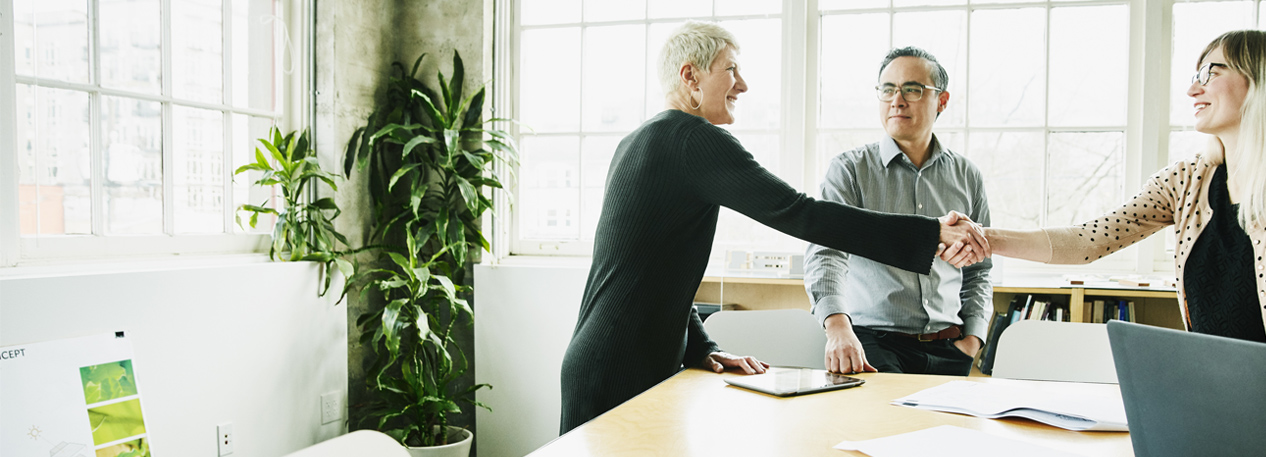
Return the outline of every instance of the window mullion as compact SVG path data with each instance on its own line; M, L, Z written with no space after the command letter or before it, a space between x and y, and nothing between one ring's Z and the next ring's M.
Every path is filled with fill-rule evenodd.
M577 109L580 114L577 120L577 157L576 168L578 177L577 181L579 184L579 175L583 169L584 144L587 133L585 129L585 106L586 87L584 75L586 62L586 49L589 44L587 40L587 32L590 27L586 24L580 27L579 70L582 76L579 81L578 87L579 93ZM578 184L575 199L578 216L583 208L583 187ZM584 2L581 1L581 20L584 21ZM567 241L581 242L583 237L578 231L577 239ZM646 111L643 106L643 113Z
M519 83L515 69L518 56L519 21L517 17L518 8L515 0L498 0L494 10L493 74L492 95L489 111L492 118L518 119L517 105L514 95L518 93ZM492 258L487 260L496 262L509 256L518 243L516 213L510 209L510 200L517 200L517 178L513 177L519 170L512 170L503 162L495 160L493 166L497 176L506 180L501 182L506 187L493 191L493 203L496 210L485 213L485 218L492 218ZM517 140L522 140L516 123L497 121L491 126L507 132Z
M1127 107L1125 186L1128 195L1141 187L1144 179L1168 161L1168 152L1172 22L1172 2L1153 2L1142 0L1133 0L1130 5L1129 85ZM1163 236L1149 240L1151 248L1139 248L1136 270L1142 273L1173 269L1172 256L1167 255Z
M806 120L806 107L812 105L806 98L806 68L808 60L806 28L798 26L807 22L809 5L803 0L783 0L781 27L782 43L782 64L781 78L784 82L782 92L782 126L780 138L782 146L781 160L786 161L784 175L794 179L793 186L808 192L811 180L812 148L808 147L805 133L808 127ZM816 4L815 0L808 3Z
M90 35L89 45L90 49L89 56L91 63L89 99L89 136L90 170L89 189L91 212L90 222L92 235L105 236L105 167L103 135L102 95L99 89L102 85L101 76L100 41L100 11L99 0L93 0L88 2Z
M1050 174L1052 157L1050 153L1051 141L1049 118L1050 112L1050 91L1051 77L1050 66L1051 44L1051 7L1049 3L1045 7L1044 68L1045 78L1044 76L1043 95L1044 100L1043 113L1043 142L1042 193L1041 209L1039 215L1039 226L1046 226L1048 222L1049 200L1048 196L1052 193Z
M17 155L16 121L16 98L15 75L16 70L13 7L13 0L0 0L0 70L0 101L0 140L0 179L0 183L14 183L0 186L0 214L19 215ZM0 267L15 265L19 257L20 217L0 217Z
M163 233L170 235L174 234L174 182L173 177L174 167L173 163L174 157L173 151L174 143L172 138L173 128L172 102L164 102L162 106L162 170L163 182L162 191ZM161 20L162 36L161 40L162 68L161 78L163 96L169 101L173 95L172 64L172 50L173 46L171 5L173 0L161 0Z
M98 236L106 236L105 191L105 170L103 124L104 120L102 114L104 104L101 93L94 92L89 95L89 119L90 131L89 136L90 166L91 174L89 182L91 202L91 233Z
M803 127L804 137L803 142L805 151L805 193L814 192L817 183L825 173L825 169L818 169L818 148L820 131L821 96L820 92L821 70L821 27L822 15L819 11L818 0L808 0L803 17L804 32L805 62L803 69L804 98L805 102L803 109L804 123Z
M100 46L100 4L99 0L88 0L89 51L90 67L89 83L94 86L99 87L102 85L101 71Z
M228 112L222 112L222 119L223 126L222 133L223 140L222 161L222 203L223 229L225 234L232 234L235 230L234 226L233 171L233 115Z
M960 104L964 107L963 112L963 153L971 158L971 144L972 126L970 117L971 115L971 101L972 49L972 27L971 23L973 15L973 9L968 8L965 15L964 26L966 29L964 49L965 56L964 60L965 64L965 70L963 74L964 81Z
M232 185L233 169L233 125L231 111L225 109L222 113L222 167L221 171L222 183L222 208L223 230L225 234L234 234L233 221L233 189ZM222 101L225 106L230 108L233 104L232 43L232 0L222 0L222 56L223 82Z
M176 100L172 97L160 94L156 95L115 88L98 86L23 75L14 75L14 82L29 85L41 87L86 92L94 92L106 96L118 97L162 103L174 103L181 106L196 108L207 110L226 111L238 114L244 114L256 117L262 117L274 119L285 119L287 114L279 110L268 110L245 107L235 107L214 103L189 100Z

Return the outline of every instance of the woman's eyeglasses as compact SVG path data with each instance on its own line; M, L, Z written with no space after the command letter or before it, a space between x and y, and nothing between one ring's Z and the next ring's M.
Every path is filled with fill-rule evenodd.
M1207 63L1198 70L1192 78L1192 84L1197 82L1202 86L1206 85L1212 77L1217 75L1210 74L1213 67L1224 68L1228 68L1228 65L1217 63Z

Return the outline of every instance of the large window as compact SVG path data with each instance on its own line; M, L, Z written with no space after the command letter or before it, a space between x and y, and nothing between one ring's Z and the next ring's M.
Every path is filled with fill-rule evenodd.
M1266 5L1259 1L1207 1L1197 2L1180 0L1173 5L1173 48L1170 79L1169 142L1169 161L1190 157L1206 148L1209 137L1194 130L1194 109L1191 98L1186 95L1192 81L1192 76L1198 66L1197 59L1208 43L1228 30L1259 28L1260 13L1266 10Z
M879 64L890 48L914 45L934 53L949 73L950 102L933 129L942 144L970 158L984 174L994 226L1023 228L1080 223L1123 201L1128 59L1128 6L1125 1L1062 7L1057 3L1014 5L962 5L928 10L890 7L857 11L826 8L856 6L857 2L822 2L818 133L816 173L825 173L827 163L836 154L883 138L874 91Z
M294 49L287 49L287 3L278 0L12 0L12 14L2 11L14 65L2 76L13 85L12 97L0 97L14 117L2 116L14 135L0 147L0 157L16 165L16 185L5 182L0 194L16 202L20 257L8 251L7 260L128 254L240 250L253 246L270 231L271 221L262 221L253 236L235 225L232 210L241 203L271 204L272 190L248 186L258 176L231 176L236 167L254 160L254 139L264 137L272 124L294 129L288 90L300 78L294 73Z
M1254 27L1259 1L1189 2L1122 0L1039 1L977 0L834 0L738 2L724 1L627 2L507 0L517 14L509 36L512 90L504 104L530 129L520 129L524 152L511 232L513 254L589 253L610 156L620 138L663 107L654 62L665 33L686 18L721 22L739 38L750 89L739 101L739 122L728 127L764 165L806 193L815 194L831 157L883 137L874 90L880 62L889 48L912 45L931 51L949 72L951 101L933 129L942 143L972 160L984 174L995 227L1026 228L1079 223L1112 209L1134 193L1144 178L1207 139L1193 130L1185 92L1196 55L1210 39L1225 30ZM718 228L714 260L729 248L799 250L803 244L725 210ZM1099 268L1144 269L1164 257L1161 242L1156 248L1132 249L1097 263ZM1171 99L1157 104L1167 87L1145 88L1147 60L1169 61L1172 41ZM1158 106L1172 111L1171 119L1145 114ZM1160 26L1155 17L1172 18L1172 27Z
M689 19L719 22L741 39L743 74L750 86L766 88L751 91L740 100L744 114L736 124L726 127L756 154L763 165L776 172L781 172L779 150L784 130L781 125L782 99L778 90L784 78L780 63L783 20L781 3L768 1L654 0L611 2L594 0L576 1L523 0L520 7L517 47L517 117L526 128L520 129L522 156L517 205L514 214L519 235L515 249L522 252L587 254L600 213L607 170L619 140L665 107L657 73L657 59L666 35ZM724 239L735 224L723 223L718 237Z

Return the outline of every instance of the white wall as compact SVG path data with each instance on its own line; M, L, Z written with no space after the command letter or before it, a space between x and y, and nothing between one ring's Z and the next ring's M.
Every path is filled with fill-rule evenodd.
M232 421L237 439L234 457L275 457L338 435L345 429L342 421L321 425L319 397L326 392L347 392L347 322L345 305L335 305L333 297L317 297L318 267L311 263L238 263L192 266L186 263L142 266L127 272L100 271L68 274L57 269L34 270L33 274L0 269L0 347L126 329L134 342L134 364L154 456L216 457L216 424Z
M476 446L479 457L517 457L527 454L558 436L561 403L560 373L563 354L572 336L589 268L586 258L581 262L557 266L500 266L478 265L475 269L475 316L476 382L492 384L493 388L478 391L477 399L493 408L492 413L480 408L477 412Z

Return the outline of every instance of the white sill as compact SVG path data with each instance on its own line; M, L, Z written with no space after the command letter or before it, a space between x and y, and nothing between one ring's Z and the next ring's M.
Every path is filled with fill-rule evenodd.
M526 255L512 255L496 259L486 253L482 265L492 267L506 266L507 267L575 267L586 268L590 267L592 260L591 256L548 256Z
M267 254L261 253L239 254L174 256L128 259L112 259L77 261L62 261L24 264L13 267L0 268L0 280L9 279L78 276L156 271L161 271L227 267L270 262Z

